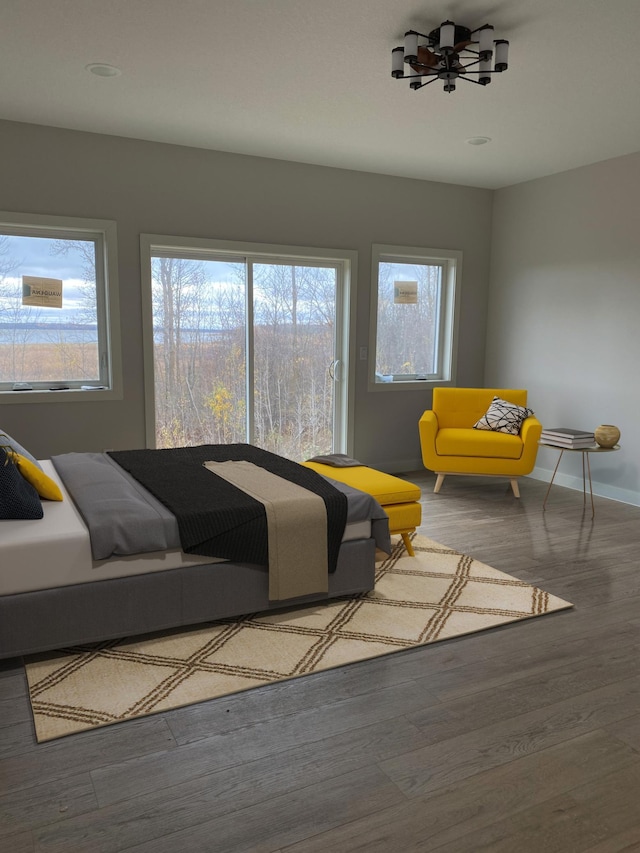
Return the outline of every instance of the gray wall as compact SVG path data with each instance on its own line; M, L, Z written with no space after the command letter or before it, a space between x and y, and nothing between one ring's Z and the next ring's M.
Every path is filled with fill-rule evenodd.
M640 256L638 213L640 194L640 154L634 154L496 191L495 196L485 385L527 387L530 403L545 426L572 426L591 430L603 422L620 427L622 451L590 457L595 493L640 505ZM557 482L582 489L581 454L564 454ZM548 480L559 454L541 447L534 476Z
M491 191L278 161L9 122L0 122L0 210L109 219L118 225L119 278L124 370L124 397L123 401L0 405L0 425L40 457L68 451L137 448L145 445L139 242L139 233L147 233L358 250L357 314L357 346L368 346L371 244L380 243L461 250L463 254L462 304L457 379L460 385L482 385L485 344L492 199ZM421 468L417 420L432 398L428 391L368 392L365 361L356 363L354 454L363 461L392 472Z

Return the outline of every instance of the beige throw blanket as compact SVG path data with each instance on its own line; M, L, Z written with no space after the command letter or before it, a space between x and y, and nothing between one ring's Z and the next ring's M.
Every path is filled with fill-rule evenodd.
M279 600L328 591L327 524L325 504L321 497L301 487L246 461L230 461L222 462L208 461L203 464L207 469L236 486L265 506L267 520L269 563L269 600Z

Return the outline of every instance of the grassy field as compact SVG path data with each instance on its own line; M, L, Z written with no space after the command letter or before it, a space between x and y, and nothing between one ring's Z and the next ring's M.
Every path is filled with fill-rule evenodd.
M34 382L97 381L99 375L98 364L98 349L95 343L75 343L57 342L55 343L27 343L17 346L13 344L0 344L0 382Z

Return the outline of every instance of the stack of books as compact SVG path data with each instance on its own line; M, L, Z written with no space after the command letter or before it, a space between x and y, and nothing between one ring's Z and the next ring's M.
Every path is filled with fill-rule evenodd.
M575 429L559 427L561 428L543 429L540 440L543 443L569 449L579 449L593 446L595 443L595 438L594 433Z

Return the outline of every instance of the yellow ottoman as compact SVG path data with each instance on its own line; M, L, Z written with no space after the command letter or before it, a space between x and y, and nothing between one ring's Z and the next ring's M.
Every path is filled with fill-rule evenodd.
M325 476L346 484L371 495L380 503L389 518L390 534L401 534L406 549L410 556L415 556L409 536L421 522L420 488L414 484L392 475L381 472L363 465L348 467L338 467L308 460L302 464Z

